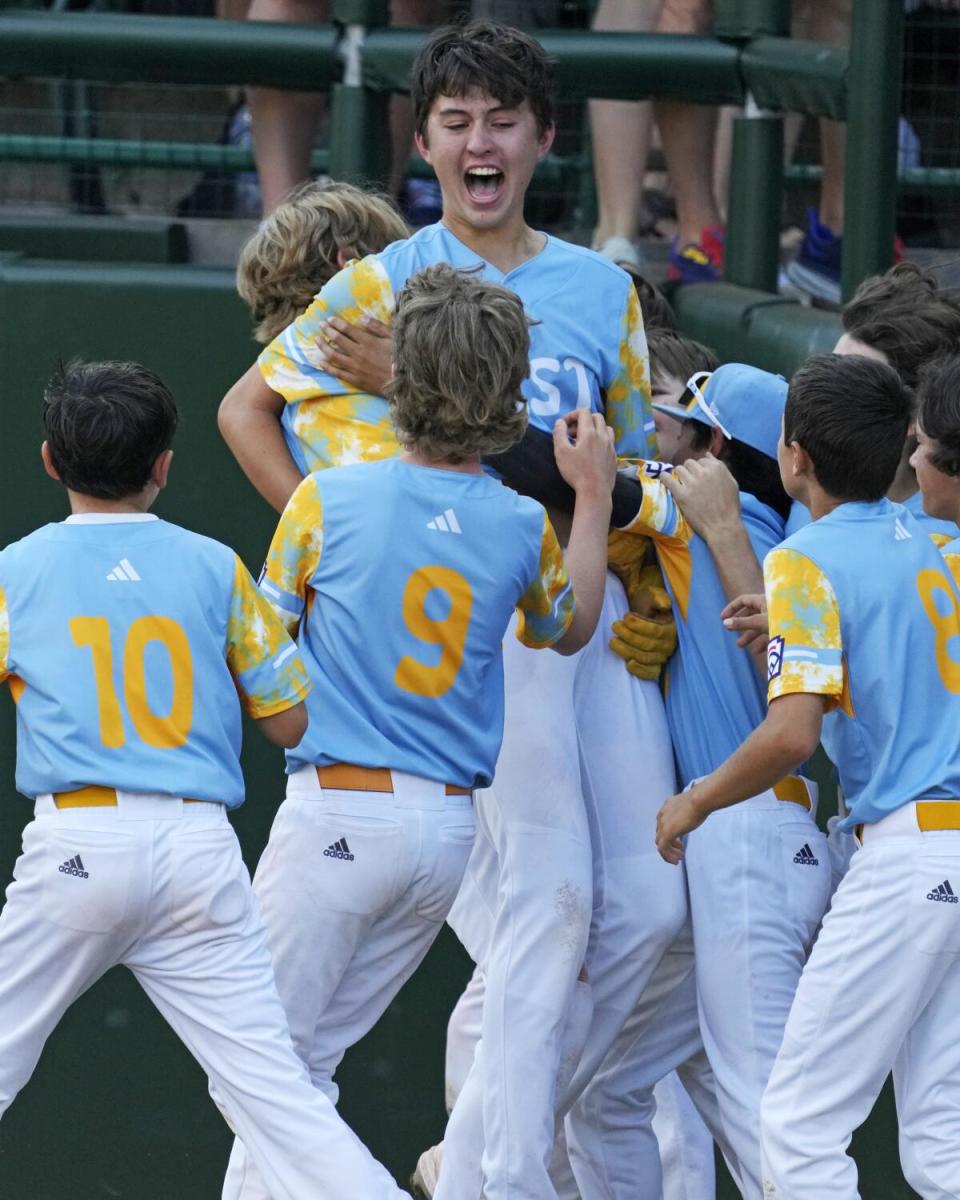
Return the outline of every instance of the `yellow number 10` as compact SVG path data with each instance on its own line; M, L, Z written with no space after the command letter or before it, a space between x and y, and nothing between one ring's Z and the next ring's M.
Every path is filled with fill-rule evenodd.
M396 669L395 682L398 687L415 695L434 698L444 695L453 684L462 661L472 608L472 592L469 582L455 570L441 566L425 566L414 572L407 581L403 597L403 619L410 632L424 643L440 647L440 656L435 665L427 665L409 655L402 658ZM438 619L428 617L425 606L428 595L437 588L449 598L449 611L445 617Z
M917 587L925 612L935 631L935 651L938 670L944 686L951 693L960 693L960 664L950 657L948 644L951 638L960 636L960 616L955 595L946 576L936 570L930 568L919 571L917 578ZM943 594L949 604L949 611L943 615L938 609L936 596L938 592Z
M123 659L124 698L129 715L138 735L146 744L163 749L175 748L186 743L192 723L193 695L193 666L188 639L182 627L173 619L157 616L144 616L132 622L126 638ZM75 645L90 648L96 689L101 740L107 748L119 748L125 744L123 717L113 678L113 655L109 622L104 617L77 617L70 621L70 631ZM173 693L170 711L164 715L155 714L148 704L145 665L146 648L153 640L161 643L167 651L172 670Z

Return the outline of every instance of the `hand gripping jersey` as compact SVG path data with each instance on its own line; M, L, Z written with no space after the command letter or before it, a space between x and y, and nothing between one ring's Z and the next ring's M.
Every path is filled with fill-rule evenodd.
M46 526L0 552L0 680L8 677L17 705L17 789L28 797L101 785L136 792L159 792L239 806L244 796L240 767L241 723L237 692L250 715L261 718L286 710L304 698L310 686L295 647L234 552L218 543L152 517L124 521L111 514L108 519L73 518Z
M336 314L355 324L366 314L390 324L399 292L407 280L424 267L441 262L468 269L519 294L532 321L530 375L523 385L532 423L550 433L557 418L579 407L602 412L615 432L618 456L633 459L654 456L646 342L639 303L627 274L595 253L548 236L543 251L505 275L468 248L438 223L374 255L351 263L324 287L307 310L261 353L259 364L266 384L286 400L282 422L290 454L303 472L392 457L398 450L385 399L351 391L320 365L321 323Z
M542 507L487 477L421 467L397 459L315 473L301 483L282 516L261 577L261 587L293 632L300 625L299 643L313 687L308 704L311 725L302 743L287 755L288 773L308 764L346 763L394 769L462 787L489 786L503 733L502 639L514 607L522 614L517 636L530 647L547 647L562 637L573 617L573 593L556 537Z
M768 657L770 700L791 693L819 694L829 700L822 741L838 772L850 815L839 827L876 822L904 804L921 798L952 799L960 796L960 599L948 567L924 530L902 506L883 500L873 503L846 503L798 532L767 556L764 566L770 633Z
M724 628L719 614L728 601L707 544L693 532L660 479L665 467L657 463L645 463L636 471L645 495L641 510L629 529L652 536L671 599L677 628L678 652L668 661L665 685L665 706L682 786L713 771L728 758L763 720L766 712L765 687L748 653L736 646L736 639ZM784 523L778 514L748 493L740 493L741 518L759 562L784 538Z

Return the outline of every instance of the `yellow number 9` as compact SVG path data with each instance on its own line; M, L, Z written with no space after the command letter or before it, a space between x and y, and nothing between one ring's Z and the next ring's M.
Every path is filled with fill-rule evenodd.
M948 644L951 638L960 636L960 615L955 594L946 576L935 569L924 569L918 573L917 588L927 617L933 626L936 637L935 647L937 666L944 687L951 693L960 694L960 663L951 658L948 651ZM949 601L949 611L942 615L937 606L936 592L942 593Z
M434 698L444 695L453 684L461 664L472 610L472 592L469 582L455 570L432 564L412 573L406 584L403 597L403 619L410 632L421 641L440 648L439 660L433 665L428 665L409 655L402 658L396 669L395 685L415 695ZM428 616L426 610L427 597L434 589L442 592L449 598L449 611L445 617L437 619Z

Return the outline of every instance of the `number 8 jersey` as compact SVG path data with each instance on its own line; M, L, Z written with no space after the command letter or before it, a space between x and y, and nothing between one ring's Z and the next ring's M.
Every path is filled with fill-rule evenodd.
M399 458L314 473L303 480L283 513L259 583L291 631L300 628L299 643L312 685L308 732L299 746L287 754L287 770L338 762L393 769L465 788L489 785L503 734L502 640L514 608L520 611L517 637L532 648L548 647L565 633L573 617L573 594L558 542L543 508L487 476L416 466Z
M17 708L17 789L28 797L98 785L136 792L155 792L238 805L243 799L240 702L253 717L266 717L290 708L310 690L297 650L237 556L226 546L146 514L88 514L44 527L0 552L0 681L8 677Z
M770 635L768 656L769 700L794 692L823 695L829 708L823 726L823 746L837 767L850 815L842 827L876 822L904 804L921 798L952 799L960 798L960 601L950 570L921 525L902 506L885 501L845 503L799 531L767 555L764 565Z

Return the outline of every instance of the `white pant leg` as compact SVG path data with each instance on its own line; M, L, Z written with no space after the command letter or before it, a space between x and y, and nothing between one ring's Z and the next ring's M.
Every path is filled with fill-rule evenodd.
M653 1119L653 1128L659 1147L663 1178L663 1200L715 1200L714 1142L701 1117L676 1073L670 1073L654 1087L655 1112Z
M580 787L573 707L575 660L521 646L510 630L504 645L506 705L504 738L493 788L477 794L478 818L485 826L496 855L496 871L486 873L486 886L496 891L485 900L495 918L483 967L486 981L481 1046L447 1128L436 1200L476 1200L479 1175L487 1200L540 1200L553 1194L546 1169L554 1137L556 1084L562 1057L567 1014L586 949L592 894L590 842Z
M485 987L481 967L475 967L472 975L452 1012L447 1025L445 1063L445 1095L447 1111L451 1111L470 1071L481 1034L483 999Z
M687 839L686 866L690 897L701 1033L715 1077L721 1117L728 1141L733 1145L741 1169L740 1184L745 1200L762 1200L759 1104L780 1045L800 975L831 895L831 866L826 840L807 811L768 793L714 814Z
M703 1056L699 1034L692 952L688 936L680 937L663 958L635 1012L629 1018L615 1046L566 1120L568 1146L583 1199L645 1196L712 1197L714 1185L711 1137L695 1119L681 1131L685 1150L679 1164L682 1174L669 1180L661 1177L661 1151L653 1129L656 1084L677 1068L683 1069L683 1082L714 1135L721 1135L709 1068Z
M925 1114L937 1130L930 1141L942 1191L929 1190L927 1196L960 1194L960 1119L957 1115L955 1081L941 1096L936 1090L940 1067L933 1067L928 1083L923 1073L942 1058L947 1067L956 1059L954 1015L960 1008L960 973L955 969L960 948L960 906L927 899L944 881L960 878L960 834L948 832L877 838L868 830L866 843L854 856L849 870L838 888L801 979L761 1107L765 1195L780 1200L858 1200L856 1165L846 1152L853 1131L866 1119L886 1076L896 1062L907 1109L902 1116L908 1128L914 1128L909 1104L926 1090ZM952 1017L934 1030L923 1018L934 997ZM918 1073L910 1069L909 1052L924 1043Z
M338 1093L332 1077L345 1051L369 1031L425 956L448 912L461 879L473 836L473 817L469 797L443 797L443 787L394 774L395 794L321 791L309 771L292 778L255 878L255 890L262 906L279 991L298 1055L306 1064L312 1083L334 1104ZM261 1200L267 1193L246 1159L241 1138L236 1139L223 1190L224 1199ZM401 795L401 779L410 780L411 796Z

